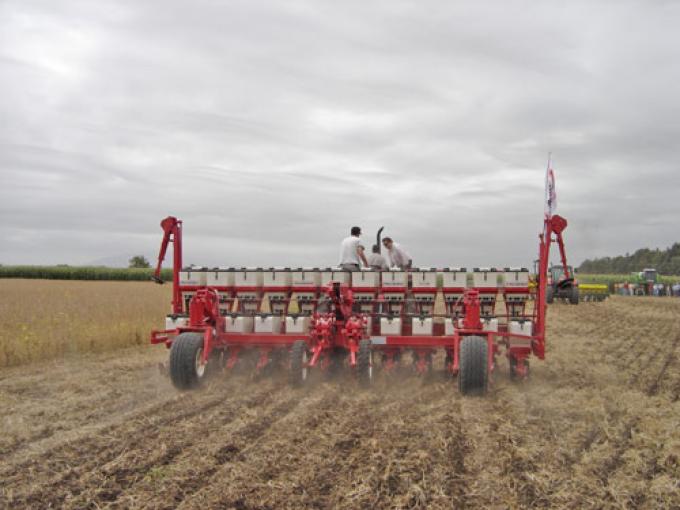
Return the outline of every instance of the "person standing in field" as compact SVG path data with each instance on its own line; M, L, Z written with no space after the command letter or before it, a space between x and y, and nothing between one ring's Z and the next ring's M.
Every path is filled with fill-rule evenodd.
M362 266L362 262L364 267L368 267L368 262L364 253L364 246L360 244L361 229L357 226L351 227L351 235L343 240L341 243L340 252L340 258L339 265L342 269L352 271L359 271Z
M388 270L389 268L385 258L381 255L379 245L372 245L372 252L368 258L368 264L372 269L377 270Z
M388 258L391 267L397 267L403 270L411 269L412 265L412 260L410 256L403 247L396 243L389 237L385 237L383 240L383 244L388 251Z

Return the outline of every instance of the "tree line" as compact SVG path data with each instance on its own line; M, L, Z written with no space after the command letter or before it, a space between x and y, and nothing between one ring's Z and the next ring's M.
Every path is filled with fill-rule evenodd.
M665 250L644 248L636 251L632 254L612 257L605 257L585 260L579 267L579 272L587 274L627 274L635 272L639 272L646 268L655 268L660 274L669 275L680 275L680 243L675 243Z

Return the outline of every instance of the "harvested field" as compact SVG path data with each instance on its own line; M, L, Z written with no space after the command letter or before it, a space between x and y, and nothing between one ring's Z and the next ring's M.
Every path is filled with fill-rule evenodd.
M422 379L407 374L379 380L372 391L360 391L349 376L298 390L287 387L285 373L254 380L245 372L215 379L201 392L178 394L155 366L168 355L163 347L138 347L16 367L0 371L0 404L3 410L0 444L0 508L324 508L338 506L353 508L550 507L585 508L678 508L680 499L680 300L614 297L606 302L550 307L548 361L532 361L532 380L523 384L510 383L505 360L501 361L491 393L485 398L461 398L452 381L437 377ZM162 313L151 319L161 323Z

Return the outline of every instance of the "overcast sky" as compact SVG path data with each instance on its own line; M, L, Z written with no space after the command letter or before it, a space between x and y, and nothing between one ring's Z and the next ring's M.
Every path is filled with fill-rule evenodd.
M141 1L0 0L0 264L120 262L139 252L155 258L161 238L160 219L171 214L184 220L185 262L208 265L334 265L341 240L355 223L363 228L368 246L380 225L423 266L528 265L536 257L547 153L553 151L559 210L571 223L565 234L569 256L576 264L586 258L679 242L680 193L680 1L495 2Z

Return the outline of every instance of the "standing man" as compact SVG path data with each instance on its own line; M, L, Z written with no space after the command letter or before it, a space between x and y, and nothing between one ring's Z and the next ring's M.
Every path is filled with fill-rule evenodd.
M388 257L391 267L398 267L403 270L411 269L412 264L412 260L410 256L401 246L396 243L389 237L385 237L383 240L383 244L388 251Z
M340 252L340 258L339 265L342 269L352 271L359 271L362 265L362 261L364 267L369 266L364 251L364 247L360 243L361 229L357 226L351 227L351 235L343 240L341 243Z
M380 251L379 245L372 245L372 253L368 257L368 264L372 269L377 270L388 270L389 268L385 259L381 254Z

